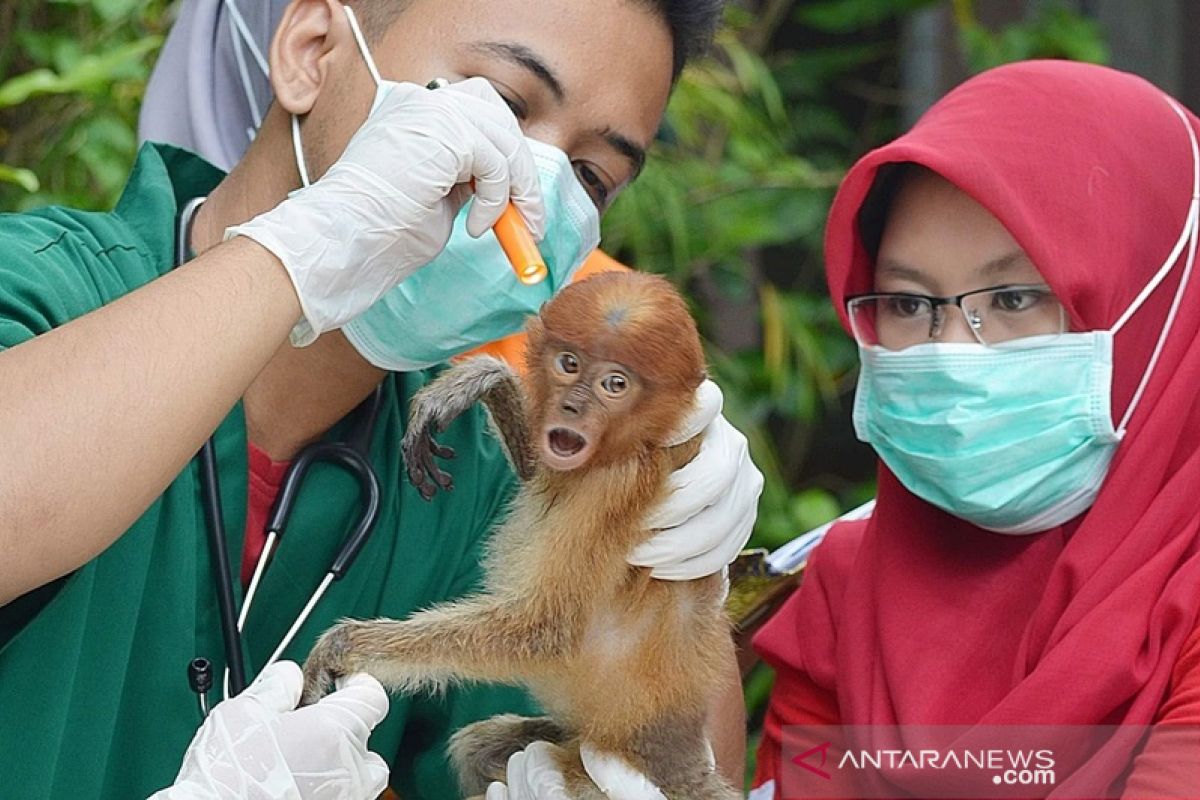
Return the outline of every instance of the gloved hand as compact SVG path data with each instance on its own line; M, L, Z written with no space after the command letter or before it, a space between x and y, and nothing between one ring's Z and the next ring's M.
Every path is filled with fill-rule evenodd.
M289 272L305 317L292 333L293 344L307 345L323 332L343 326L420 267L434 259L448 243L454 219L471 194L469 182L475 180L475 200L468 215L467 231L476 238L486 232L504 211L511 197L537 239L544 235L544 212L536 164L515 116L487 79L473 78L435 91L409 83L391 83L389 93L351 139L344 153L319 180L252 221L230 228L225 236L246 235L274 253Z
M568 800L565 781L552 756L559 747L539 740L509 758L506 771L506 783L495 782L487 789L486 800ZM622 759L598 752L585 743L581 748L581 759L589 776L605 795L613 800L666 800L665 795L644 776Z
M651 576L669 580L688 580L700 578L724 570L736 557L751 535L757 514L757 504L764 485L763 476L750 459L747 439L720 414L724 397L715 383L706 380L697 391L697 407L670 444L682 443L703 431L704 439L698 455L670 477L671 494L648 518L649 527L661 530L658 534L635 549L627 561L632 565L652 568Z
M281 800L373 800L385 789L389 771L384 759L366 749L369 732L387 715L388 696L376 679L362 674L346 677L337 690L314 705L296 710L303 686L302 672L294 662L278 662L266 668L241 695L217 704L192 741L175 784L155 794L151 800L234 800L238 798Z

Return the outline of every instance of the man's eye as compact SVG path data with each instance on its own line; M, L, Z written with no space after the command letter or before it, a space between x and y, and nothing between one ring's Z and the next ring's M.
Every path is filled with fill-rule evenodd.
M527 111L522 104L510 98L507 94L500 92L501 97L517 119L521 121L525 120L527 116Z
M610 190L599 175L586 162L576 162L575 167L577 176L599 209L606 205L610 195Z

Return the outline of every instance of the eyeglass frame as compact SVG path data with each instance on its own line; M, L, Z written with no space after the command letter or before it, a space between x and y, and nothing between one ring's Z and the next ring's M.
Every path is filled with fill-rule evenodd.
M932 340L945 321L944 312L939 312L944 306L952 305L957 307L968 327L979 344L990 347L1001 345L1003 342L990 344L983 339L979 332L984 320L978 319L972 320L962 304L964 299L974 295L1005 290L1013 291L1030 290L1044 291L1060 305L1060 329L1057 334L1067 332L1068 326L1066 309L1058 300L1050 286L1043 284L1003 284L974 290L951 296L940 296L926 295L914 292L873 292L850 295L845 298L844 303L853 334L858 344L863 344L854 321L853 303L858 300L873 299L905 298L930 302L933 312L927 340Z

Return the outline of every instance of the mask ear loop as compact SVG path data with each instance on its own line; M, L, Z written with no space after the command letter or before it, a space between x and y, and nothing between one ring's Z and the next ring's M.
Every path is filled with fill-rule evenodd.
M302 147L298 116L294 114L291 117L292 136L295 158L303 189L307 188L311 185L306 165Z
M1164 265L1130 305L1111 330L1114 336L1168 275L1182 252L1184 245L1188 244L1188 254L1183 273L1154 350L1140 382L1116 431L1118 437L1123 437L1129 422L1147 387L1179 309L1195 262L1200 231L1200 145L1185 112L1173 99L1166 97L1167 102L1183 122L1188 133L1193 160L1193 182L1191 199L1183 232Z
M342 5L361 54L376 85L379 86L383 81L371 54L358 21L354 12L349 5Z
M370 52L355 14L349 5L342 5L357 44L368 70L377 86L381 85L382 79ZM299 121L296 115L291 116L292 137L296 163L303 187L307 188L311 183L307 169L302 147Z
M238 70L244 93L250 107L254 128L247 131L251 142L262 123L262 116L248 70L244 50L249 50L263 76L269 78L269 64L254 40L253 36L234 0L223 0L224 5L230 16L231 25L230 30Z

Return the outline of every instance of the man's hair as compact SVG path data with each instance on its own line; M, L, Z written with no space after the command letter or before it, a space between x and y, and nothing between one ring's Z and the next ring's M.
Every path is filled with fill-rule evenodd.
M673 80L678 78L686 65L692 60L706 53L721 19L725 0L633 0L658 14L667 25L673 40ZM388 30L411 0L356 0L353 5L368 38L375 39Z

